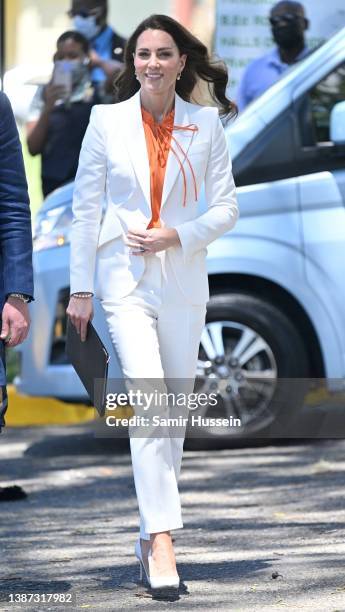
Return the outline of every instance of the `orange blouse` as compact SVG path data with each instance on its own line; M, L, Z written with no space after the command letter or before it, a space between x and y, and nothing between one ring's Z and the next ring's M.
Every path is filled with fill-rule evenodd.
M164 118L161 124L157 123L151 114L142 107L141 109L144 129L149 160L150 172L150 188L152 217L147 229L154 227L161 227L160 220L160 211L165 173L168 155L170 147L171 137L174 118L174 109L168 114Z

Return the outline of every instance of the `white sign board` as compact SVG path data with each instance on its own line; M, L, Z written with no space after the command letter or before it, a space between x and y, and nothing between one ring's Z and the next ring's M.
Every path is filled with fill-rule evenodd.
M271 8L276 4L276 0L217 0L216 15L215 54L227 63L230 75L229 84L229 94L232 99L236 99L236 94L243 71L249 62L268 51L274 44L271 35L270 25L268 19ZM306 33L306 39L308 47L312 48L325 40L345 25L345 0L307 0L302 3L306 12L306 16L310 22L310 26Z

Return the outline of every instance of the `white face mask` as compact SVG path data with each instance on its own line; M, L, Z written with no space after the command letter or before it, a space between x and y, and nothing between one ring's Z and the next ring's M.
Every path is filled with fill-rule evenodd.
M73 19L74 29L78 31L80 34L84 35L86 39L90 40L96 37L99 33L101 29L101 26L96 24L96 17L94 16L83 17L77 14Z

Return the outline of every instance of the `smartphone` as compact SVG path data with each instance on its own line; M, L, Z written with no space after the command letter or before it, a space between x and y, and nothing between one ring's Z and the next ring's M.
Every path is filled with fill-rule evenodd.
M55 63L53 73L53 84L55 85L64 87L65 92L63 97L62 102L69 99L72 91L72 67L70 62L62 60L57 60Z

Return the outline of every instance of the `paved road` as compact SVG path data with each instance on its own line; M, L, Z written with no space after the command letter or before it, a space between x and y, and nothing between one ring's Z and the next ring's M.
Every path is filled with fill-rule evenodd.
M345 441L318 441L230 450L185 452L180 487L183 502L185 529L175 532L178 569L183 581L179 598L174 601L156 600L138 581L138 570L132 551L137 532L137 512L127 442L93 438L88 424L82 426L6 429L0 439L0 485L19 483L29 494L26 500L1 504L0 544L1 548L0 579L0 610L29 609L27 605L14 606L6 603L6 593L72 593L77 601L70 606L33 605L34 610L156 610L160 612L173 606L179 610L254 611L307 610L327 612L345 611L345 516L344 499ZM271 578L274 572L280 575L275 579Z

